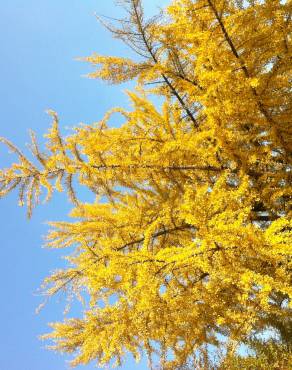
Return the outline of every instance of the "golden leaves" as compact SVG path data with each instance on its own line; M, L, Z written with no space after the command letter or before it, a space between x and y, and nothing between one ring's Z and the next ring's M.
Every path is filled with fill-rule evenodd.
M105 56L101 56L94 54L93 56L85 58L81 58L81 60L91 63L94 66L98 66L97 70L88 74L88 77L96 79L97 78L107 81L113 84L120 83L132 80L142 74L147 69L151 68L151 64L143 63L134 63L131 59Z
M62 138L56 113L50 110L53 122L46 137L46 153L41 152L33 132L31 136L33 154L38 163L37 167L10 142L1 139L18 157L18 162L0 172L1 196L18 187L20 203L27 203L30 214L43 188L48 190L48 199L54 190L66 192L75 207L70 215L75 221L52 223L46 246L53 248L73 248L73 254L66 257L70 267L52 274L46 281L48 296L69 287L69 293L81 298L88 294L87 306L82 319L71 319L53 325L54 332L45 337L55 341L55 349L78 354L72 365L83 364L95 359L101 366L115 360L120 364L126 351L130 351L137 359L141 350L146 350L149 357L159 354L162 368L175 368L202 352L210 345L224 346L218 342L219 334L239 342L248 337L252 329L260 333L266 326L280 322L285 329L286 306L282 303L291 296L291 216L289 209L291 162L289 157L291 112L290 66L289 51L291 40L284 26L290 16L289 6L274 2L192 1L186 0L174 1L168 9L169 18L145 21L140 1L124 0L130 19L121 21L123 29L110 29L114 34L139 51L139 61L119 57L94 55L85 59L98 69L89 75L116 84L137 78L138 90L128 93L132 108L128 111L115 107L99 123L77 127L72 135ZM80 202L74 183L95 193L95 200L90 203ZM114 113L120 113L123 118L122 126L113 128L108 123ZM173 362L164 354L173 351ZM150 93L161 97L153 102Z

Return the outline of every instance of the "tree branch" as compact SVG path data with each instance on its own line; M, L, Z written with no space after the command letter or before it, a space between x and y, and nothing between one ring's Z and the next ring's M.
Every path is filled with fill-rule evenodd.
M214 13L215 17L218 22L226 40L233 54L239 62L242 70L246 78L251 78L250 74L246 66L240 57L234 44L226 29L218 12L215 6L211 0L207 0L210 7ZM256 100L259 110L276 132L281 145L286 153L287 162L289 163L288 158L289 151L287 150L282 136L278 131L276 127L275 128L276 123L266 110L262 102L260 101L259 96L255 88L251 86L251 90Z
M164 235L169 234L176 231L181 231L193 228L193 226L191 225L186 224L170 229L164 229L157 232L152 235L152 239L154 239L160 236ZM145 237L143 237L130 242L129 242L117 248L116 247L116 251L119 251L131 246L141 243L145 240Z
M155 63L158 64L158 60L153 50L146 37L145 32L145 31L142 25L141 18L138 11L136 2L137 1L133 0L131 1L139 32L141 33L142 39L145 45L145 46L152 58ZM186 105L182 98L165 74L161 73L162 77L165 82L170 89L172 93L177 99L193 123L195 127L199 126L197 121L189 109Z

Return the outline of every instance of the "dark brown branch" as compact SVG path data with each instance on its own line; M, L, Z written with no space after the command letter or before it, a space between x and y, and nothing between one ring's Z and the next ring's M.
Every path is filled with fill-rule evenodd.
M206 165L208 166L203 166L183 165L179 166L175 165L170 166L148 165L147 164L143 165L134 165L136 164L124 166L122 165L108 165L104 164L102 165L93 165L92 167L96 169L117 169L121 168L121 169L125 168L130 169L147 169L158 170L179 171L189 171L194 170L203 171L220 172L223 170L222 169L218 167L212 166Z
M164 229L157 232L152 235L152 239L154 239L160 236L172 233L176 231L181 231L193 228L193 226L186 224L170 229ZM141 237L141 238L127 243L115 249L117 251L119 251L131 246L144 242L145 238L146 237Z
M176 74L176 78L177 77L187 82L188 82L193 85L200 89L202 92L203 88L203 87L199 85L196 81L190 79L184 75L180 74Z
M165 261L164 260L160 260L153 258L150 259L137 261L136 261L129 264L129 266L136 265L136 264L149 263L155 263L153 262L161 263L165 263Z
M208 3L214 14L218 22L226 40L232 51L232 52L234 55L239 61L241 65L241 69L243 70L246 77L249 77L249 73L246 66L243 63L229 35L216 8L211 0L208 0Z
M218 22L226 40L233 54L239 62L242 70L243 71L246 78L250 78L251 77L249 72L246 66L240 57L234 44L225 27L220 15L219 14L216 8L211 0L207 0L209 5L212 10L214 14L216 19ZM276 132L277 132L280 143L287 153L289 153L286 149L285 146L284 141L281 135L278 131L275 126L275 122L269 114L260 100L257 91L254 87L251 87L251 90L256 100L259 110L266 119L269 124L272 125ZM288 161L288 154L287 155L287 163Z
M147 50L156 64L159 62L153 50L146 37L145 33L137 7L136 1L132 0L132 4L139 32L141 33L141 36ZM162 77L165 82L170 89L172 93L177 99L193 123L195 127L198 127L198 123L193 115L189 109L186 105L182 98L173 85L169 80L166 75L162 73Z

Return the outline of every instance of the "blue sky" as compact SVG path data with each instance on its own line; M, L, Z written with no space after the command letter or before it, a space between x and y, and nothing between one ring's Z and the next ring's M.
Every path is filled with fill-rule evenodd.
M99 120L108 109L114 106L128 106L127 98L123 93L124 86L108 86L101 82L81 77L91 70L86 64L76 61L76 57L89 55L95 51L102 54L116 55L124 55L129 52L100 27L94 16L94 12L114 16L119 14L119 10L111 0L50 0L0 1L1 7L0 38L1 49L0 68L1 81L0 88L0 135L10 139L21 148L25 150L25 143L29 142L28 129L32 129L41 137L48 127L50 120L45 113L46 108L53 109L59 113L63 133L68 132L68 128L82 122L90 123ZM41 248L47 228L46 220L65 220L70 209L70 205L63 195L56 195L50 203L35 210L32 220L28 221L24 209L17 207L17 195L13 193L0 201L0 256L2 263L0 271L1 296L0 315L1 324L0 339L1 345L0 370L62 370L68 368L68 358L44 349L44 343L40 342L37 336L48 331L47 322L61 320L64 307L64 299L52 299L40 313L36 315L35 310L42 300L37 291L43 279L51 271L63 265L60 251L52 251ZM0 151L0 168L9 166L13 158L2 145ZM147 12L153 13L156 8L169 2L156 0L144 0ZM146 369L145 361L137 366L130 359L122 369ZM94 370L93 364L81 368ZM78 313L78 307L73 309Z

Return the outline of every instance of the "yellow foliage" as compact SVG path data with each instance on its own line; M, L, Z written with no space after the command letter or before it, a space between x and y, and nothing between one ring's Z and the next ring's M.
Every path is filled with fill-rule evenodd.
M61 138L56 112L49 111L54 121L47 135L46 153L41 153L32 134L33 152L40 165L35 165L7 140L2 139L18 157L19 162L0 172L0 193L1 197L18 186L20 204L27 203L29 216L43 189L47 190L49 199L54 190L66 190L75 207L71 212L72 221L52 223L47 246L54 248L74 247L75 253L67 258L70 267L55 273L45 281L50 295L67 288L80 299L85 291L90 296L82 317L52 324L53 332L45 337L52 339L58 351L77 354L72 365L85 364L95 359L102 366L114 360L119 366L126 352L131 352L137 360L145 350L150 358L157 352L163 369L178 368L209 345L218 345L218 335L224 335L233 343L239 343L253 332L272 326L285 338L285 324L290 317L292 240L291 233L291 115L292 105L291 82L291 1L248 1L174 0L160 17L146 22L140 0L124 0L130 18L120 21L120 28L106 25L114 35L124 41L139 54L138 61L125 58L94 55L85 59L98 69L89 75L115 84L137 78L137 91L128 93L132 106L130 112L114 108L100 123L78 127L71 136ZM93 203L80 203L73 185L74 178L97 196ZM120 113L125 121L119 128L109 128L107 122L112 113ZM161 109L151 101L150 94L157 94L163 101Z

